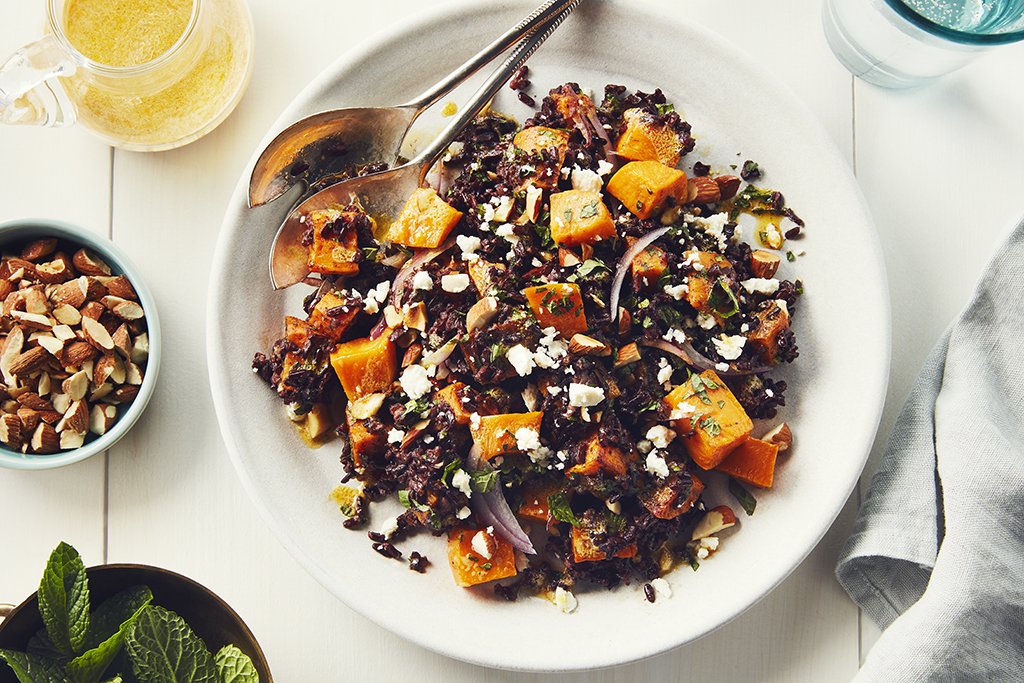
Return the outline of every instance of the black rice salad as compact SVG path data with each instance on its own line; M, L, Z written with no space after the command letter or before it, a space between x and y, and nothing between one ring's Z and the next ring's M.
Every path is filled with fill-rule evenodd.
M678 170L695 145L690 128L660 92L644 93L609 84L598 102L571 82L552 90L522 127L500 114L486 113L464 129L443 160L437 186L417 190L396 222L381 226L355 206L332 208L307 216L311 293L268 353L257 353L252 367L279 395L309 441L335 446L345 471L338 501L349 529L367 528L371 503L396 494L406 511L368 531L372 549L422 572L432 563L417 552L406 558L395 544L420 531L448 537L448 564L459 586L489 582L497 596L513 601L523 591L550 596L567 612L576 605L572 590L640 581L648 601L667 590L663 575L679 564L695 567L718 548L719 532L736 524L736 514L728 505L705 510L701 495L709 478L723 477L749 515L753 510L751 490L771 485L777 456L793 438L776 413L785 403L786 383L769 378L769 371L799 355L789 320L797 313L802 283L776 278L780 262L791 259L804 224L777 192L756 186L763 172L753 160L721 170L697 160ZM758 227L741 236L739 215Z

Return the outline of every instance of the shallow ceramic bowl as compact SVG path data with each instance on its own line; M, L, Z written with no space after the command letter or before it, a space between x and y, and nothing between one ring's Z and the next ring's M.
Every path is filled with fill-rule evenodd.
M264 656L253 634L234 610L213 592L189 578L164 569L138 564L111 564L87 568L91 604L96 605L125 588L136 585L147 585L153 593L153 603L177 613L206 644L208 649L214 653L225 645L234 644L251 659L259 675L261 683L271 683L272 679ZM44 626L38 608L37 594L33 594L11 612L0 624L0 648L24 651L31 636ZM5 663L0 662L0 683L17 683L17 677Z
M48 237L54 237L87 248L105 261L114 273L126 276L133 286L144 310L147 323L150 350L142 385L134 401L121 410L114 425L101 436L89 435L84 445L78 448L48 455L19 453L0 444L0 466L16 469L51 469L81 461L109 448L125 435L142 414L155 388L161 357L161 342L160 327L155 302L144 283L141 274L123 251L115 244L91 230L66 222L48 219L21 219L0 223L0 252L5 252L15 245L19 248L32 240Z

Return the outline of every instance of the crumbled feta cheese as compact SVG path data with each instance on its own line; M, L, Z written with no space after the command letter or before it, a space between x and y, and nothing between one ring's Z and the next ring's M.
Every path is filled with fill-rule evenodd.
M372 315L378 313L380 309L380 304L386 300L390 287L390 282L385 281L380 283L375 287L371 288L363 299L363 306L367 313Z
M461 520L467 519L473 513L468 506L464 506L460 508L456 514L457 518Z
M552 385L547 387L547 391L551 396L556 396L562 392L562 387L556 385Z
M703 313L698 313L697 320L698 324L702 329L709 330L713 328L717 324L714 317Z
M740 282L741 286L748 292L752 294L756 292L767 295L773 294L779 290L779 282L777 279L751 278Z
M592 387L588 385L572 382L569 386L569 400L570 406L577 407L591 407L596 405L605 399L605 394L603 389L598 387Z
M483 222L488 223L494 220L495 212L495 207L488 203L481 205L483 210L483 214L481 218Z
M403 372L399 380L402 387L405 392L411 399L416 400L430 392L433 387L428 375L428 370L420 365L413 364L407 367Z
M600 176L604 176L611 172L614 168L614 165L607 161L602 159L598 161L598 168L597 172Z
M655 425L648 430L645 436L656 448L665 449L676 436L675 432L662 425Z
M388 433L387 437L388 443L400 443L404 440L405 432L397 429L393 427Z
M646 455L648 453L654 448L652 442L646 439L642 439L636 443L636 447L639 452Z
M676 326L671 327L663 337L665 340L679 344L687 343L687 339L684 331Z
M521 344L517 344L509 349L506 353L506 358L516 371L519 376L528 376L536 366L533 353L528 348Z
M670 584L663 578L658 577L650 582L657 595L667 599L672 597L672 592Z
M456 243L462 252L461 256L464 261L471 261L480 257L475 253L481 246L481 241L478 237L472 236L460 235L456 237Z
M703 266L700 261L700 254L695 250L686 253L686 257L682 264L683 269L691 267L697 271L703 270Z
M726 360L734 360L740 357L747 338L741 335L734 335L728 336L723 333L720 337L712 338L713 343L718 353Z
M490 546L490 540L486 531L480 531L474 535L471 544L473 550L485 559L491 559L492 553Z
M709 536L699 540L696 549L696 554L699 560L704 560L712 553L717 550L719 543L719 538L715 536Z
M573 612L578 606L578 602L574 595L560 586L555 589L554 600L554 604L564 613L568 614Z
M441 282L441 287L443 291L451 293L457 293L466 290L470 284L470 279L468 274L461 273L442 275Z
M601 176L591 170L575 167L572 172L571 176L573 189L578 190L590 191L599 193L602 189L603 183Z
M689 417L695 413L696 411L695 407L687 403L684 402L677 405L671 412L669 416L669 420L680 420Z
M666 382L670 381L673 373L673 369L670 363L664 358L659 358L659 368L657 377L657 381L663 384Z
M657 450L652 450L647 456L645 463L647 472L655 475L661 479L666 479L669 475L669 469L665 460Z
M536 429L529 427L520 427L514 434L517 444L517 449L523 451L529 451L537 449L541 447L540 436Z
M499 236L511 241L514 240L518 240L518 236L514 232L514 228L511 224L505 223L500 225L495 229L495 233Z
M452 485L468 497L472 495L471 482L471 476L464 470L459 468L452 477Z
M774 301L782 311L788 316L789 314L788 309L788 305L784 299L778 299Z
M685 284L671 285L665 285L662 290L667 294L671 296L676 300L682 300L688 293L688 285L684 283Z
M473 430L478 429L480 425L481 421L481 417L478 412L473 412L470 416L470 425Z
M397 517L392 516L384 520L379 531L382 536L386 539L391 538L398 530L398 522Z
M719 372L727 372L730 368L729 364L724 362L715 364L715 370Z
M414 290L423 290L430 291L433 287L433 282L431 276L425 271L421 270L416 272L413 278L412 283Z
M716 239L718 242L720 249L725 249L729 243L724 233L724 228L729 221L728 214L724 212L721 212L706 218L700 217L695 218L697 225L708 235Z

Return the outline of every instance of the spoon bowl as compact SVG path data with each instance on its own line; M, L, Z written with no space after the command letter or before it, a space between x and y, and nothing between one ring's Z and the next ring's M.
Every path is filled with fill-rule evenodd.
M538 9L439 82L409 103L391 107L355 107L330 110L309 116L291 125L274 138L257 160L250 178L248 201L251 208L277 199L298 182L306 185L305 197L328 185L353 175L368 164L381 163L392 165L397 158L405 137L419 115L487 64L578 0L548 0Z

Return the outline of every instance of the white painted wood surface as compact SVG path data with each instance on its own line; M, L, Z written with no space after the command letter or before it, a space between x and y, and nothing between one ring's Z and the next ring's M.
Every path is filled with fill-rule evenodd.
M36 216L70 220L112 237L140 266L158 303L166 341L159 386L149 408L131 434L106 455L49 473L0 470L0 517L5 523L0 556L0 602L18 602L34 590L49 551L62 539L78 547L88 564L124 561L159 565L188 575L215 590L240 613L257 636L278 681L397 680L413 676L422 681L542 681L553 676L490 671L447 659L404 642L351 612L310 578L273 538L240 487L218 434L206 376L204 314L210 261L224 209L236 181L270 125L297 92L351 44L410 13L441 3L428 0L380 0L371 4L330 0L248 0L255 21L257 58L251 84L236 112L210 136L179 150L148 155L111 150L81 130L0 129L0 220ZM855 81L832 57L821 33L819 0L726 1L658 0L662 9L704 24L761 58L814 111L854 168L875 217L888 267L894 330L892 378L878 438L863 482L867 482L893 421L929 349L964 304L1008 221L1024 208L1024 45L1005 48L935 84L912 92L889 92ZM760 603L723 628L690 645L640 663L558 678L585 683L696 678L709 682L783 681L824 683L850 680L877 635L834 580L834 566L855 514L856 494L819 546L792 575ZM35 38L43 24L43 0L7 0L0 23L0 55Z

